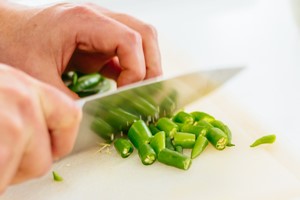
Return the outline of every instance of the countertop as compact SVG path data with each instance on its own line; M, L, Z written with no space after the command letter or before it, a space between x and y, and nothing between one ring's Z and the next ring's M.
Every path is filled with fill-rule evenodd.
M244 66L245 68L239 75L219 89L209 104L212 108L212 102L221 102L214 98L226 96L226 100L223 106L217 105L217 114L221 113L220 116L227 116L222 109L230 105L231 112L230 119L236 119L237 127L245 127L249 123L258 130L268 133L275 133L282 145L272 152L276 159L287 168L293 180L295 188L299 190L300 172L300 146L298 142L300 138L299 123L300 101L300 3L296 0L249 0L245 1L235 0L188 0L184 1L158 0L147 1L129 0L125 1L115 0L95 0L93 2L116 11L125 12L143 20L155 26L158 32L165 77L183 73L190 70L218 68L234 66ZM54 1L23 0L18 2L30 5L37 5L56 2ZM23 185L19 185L15 188L13 187L8 190L9 195L13 197L12 193L18 192ZM288 197L278 195L278 199L298 199L298 193ZM246 118L236 117L239 113L248 116L246 121L241 120ZM207 103L200 102L201 108ZM182 178L182 173L176 180ZM233 199L240 199L238 195ZM260 133L249 133L254 135ZM279 185L277 189L283 187Z

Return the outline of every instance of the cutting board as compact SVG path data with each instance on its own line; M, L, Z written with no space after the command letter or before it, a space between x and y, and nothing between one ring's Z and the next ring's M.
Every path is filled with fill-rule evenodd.
M254 117L247 114L247 109L238 104L237 99L223 91L216 91L210 95L186 107L186 111L201 110L210 113L227 124L232 130L235 147L228 148L223 151L217 151L211 145L197 158L193 162L189 170L185 171L170 167L157 162L150 166L143 166L136 151L127 159L121 158L112 147L105 148L99 152L100 147L96 145L79 153L65 158L55 163L49 173L38 179L14 186L9 188L4 195L0 197L1 200L35 200L70 199L74 200L85 199L133 199L173 199L236 200L242 199L251 200L290 200L300 199L300 175L298 171L300 163L292 153L283 139L279 137L274 144L250 148L249 145L258 137L269 133L275 129L266 127ZM56 171L64 178L64 182L54 182L51 173L52 169Z

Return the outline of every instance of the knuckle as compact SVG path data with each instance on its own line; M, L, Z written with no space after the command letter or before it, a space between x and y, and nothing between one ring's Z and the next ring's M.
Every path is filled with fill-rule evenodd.
M139 70L135 70L136 75L135 73L137 79L139 80L143 80L145 78L146 72L145 68L139 68Z
M89 5L87 4L64 4L63 7L64 13L73 17L76 16L81 17L90 15L92 12L92 10L91 10Z
M147 23L143 24L141 29L143 33L146 37L148 37L152 38L157 39L158 35L156 28L152 25L150 24L145 24Z
M139 46L142 46L142 39L141 35L137 32L133 31L127 31L126 36L125 34L124 39L132 46L130 47L135 47L135 48Z

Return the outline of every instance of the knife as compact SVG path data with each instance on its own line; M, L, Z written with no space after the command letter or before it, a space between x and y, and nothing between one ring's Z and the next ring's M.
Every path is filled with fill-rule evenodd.
M243 67L235 67L231 68L225 68L203 71L192 72L174 77L168 78L156 78L129 85L116 90L88 97L77 101L77 104L81 106L83 110L83 116L74 148L72 154L94 146L97 142L101 142L101 138L96 134L93 125L96 119L108 124L117 132L125 128L129 125L128 120L136 119L133 117L141 118L148 122L153 122L160 117L171 116L177 110L182 108L196 100L203 97L222 85L241 71ZM127 114L121 116L119 112ZM104 130L99 130L105 132Z

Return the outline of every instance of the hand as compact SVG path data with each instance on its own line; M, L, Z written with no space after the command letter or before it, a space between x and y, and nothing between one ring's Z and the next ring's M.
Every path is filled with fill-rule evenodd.
M58 4L53 6L40 8L18 8L11 6L6 6L6 12L10 11L9 16L3 12L2 18L6 34L0 38L0 49L7 49L1 52L0 58L0 62L7 63L22 70L38 79L51 84L62 90L73 97L75 95L61 82L61 74L66 70L75 69L86 73L98 71L109 77L116 79L118 86L122 86L134 82L160 75L162 73L160 61L160 56L156 32L153 27L125 14L116 13L92 4L77 5L73 4Z
M81 112L72 99L55 88L32 78L24 73L11 67L0 64L0 125L1 129L0 134L0 193L3 192L8 185L21 182L42 175L48 171L54 159L58 159L70 152L73 146L81 117Z

